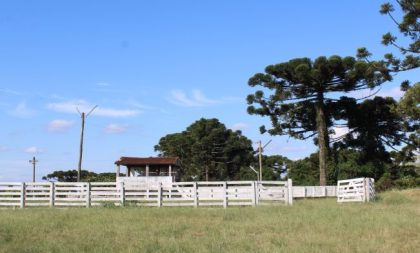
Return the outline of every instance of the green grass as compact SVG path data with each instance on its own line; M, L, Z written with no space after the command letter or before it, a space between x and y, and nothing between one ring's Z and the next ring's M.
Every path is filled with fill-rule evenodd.
M341 252L418 252L420 243L420 189L412 190L387 192L380 195L378 202L365 204L358 203L338 204L335 199L298 200L293 206L222 208L195 208L169 207L162 208L128 207L124 208L58 209L39 208L27 209L0 209L0 252Z

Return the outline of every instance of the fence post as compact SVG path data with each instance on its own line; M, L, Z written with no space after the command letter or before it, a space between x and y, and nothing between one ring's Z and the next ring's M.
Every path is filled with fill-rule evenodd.
M364 202L368 202L370 201L369 186L369 180L370 182L369 178L364 178Z
M374 201L375 199L376 194L375 191L375 183L374 178L369 178L369 194L371 193L370 190L372 190L372 195L370 195L370 201Z
M50 207L54 207L55 197L55 185L52 181L50 184L50 196L49 205Z
M123 207L125 204L125 193L124 182L122 181L120 182L119 182L118 186L119 190L120 204Z
M162 206L162 184L163 183L159 182L158 187L158 193L157 206L160 207Z
M91 206L91 186L89 182L87 183L86 184L86 190L85 188L86 193L85 198L86 196L86 208L90 208Z
M259 186L260 182L259 184L260 181L256 181L255 186L255 201L256 205L259 205Z
M251 198L252 206L255 207L256 205L256 192L255 185L255 181L252 181L251 183L251 187L252 193Z
M198 206L198 190L197 186L198 188L197 182L195 182L193 183L194 199L194 207L197 208Z
M293 190L292 179L288 179L287 182L288 194L287 198L288 196L288 202L287 200L288 205L293 205Z
M21 190L20 203L20 208L24 208L25 206L26 189L26 184L23 182L21 186Z
M227 183L226 180L223 184L223 207L226 208L227 208L228 204L228 198L227 187Z

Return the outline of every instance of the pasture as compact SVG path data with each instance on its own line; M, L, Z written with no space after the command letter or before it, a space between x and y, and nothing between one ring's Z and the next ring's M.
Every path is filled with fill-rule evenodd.
M132 207L60 208L0 209L0 252L341 252L417 252L420 242L420 188L402 191L392 191L379 194L377 202L367 203L353 203L337 204L336 198L295 200L294 206L272 206L217 208L165 207L160 208Z

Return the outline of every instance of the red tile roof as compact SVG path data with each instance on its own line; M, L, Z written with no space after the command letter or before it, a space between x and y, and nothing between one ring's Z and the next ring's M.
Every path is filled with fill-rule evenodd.
M141 157L122 157L114 163L117 165L125 165L123 166L131 165L129 166L136 165L179 165L181 160L177 157L149 157L145 158Z

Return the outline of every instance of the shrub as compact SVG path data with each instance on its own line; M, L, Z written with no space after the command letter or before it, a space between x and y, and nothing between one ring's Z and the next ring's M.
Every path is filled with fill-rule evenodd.
M375 187L376 191L381 192L379 191L384 191L390 189L395 185L393 180L391 179L391 175L388 173L384 173L382 177L376 182Z
M401 189L419 187L420 185L420 177L408 176L404 176L396 180L395 181L395 185L399 188Z

